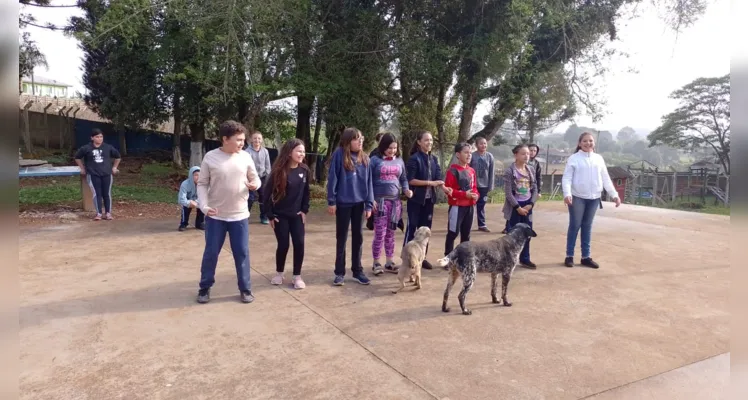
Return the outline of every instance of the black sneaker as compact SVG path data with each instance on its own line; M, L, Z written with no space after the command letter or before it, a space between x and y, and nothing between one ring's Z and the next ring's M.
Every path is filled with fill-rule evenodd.
M240 293L241 301L244 303L252 303L255 299L251 291L241 291Z
M521 265L525 268L534 270L537 269L537 265L530 261L525 261L527 262L522 262Z
M187 226L181 225L180 225L178 229L178 231L180 231L181 232L186 230L187 228Z
M489 233L492 231L487 227L483 226L485 227L479 227L478 230L482 232Z
M363 285L369 285L370 281L368 277L362 272L353 275L353 279L357 281L359 283Z
M564 265L569 268L575 267L574 266L573 257L566 257L564 261Z
M422 269L431 270L433 269L433 266L428 261L424 259L424 260L422 264Z
M201 230L205 230L205 226L204 223L202 224L200 224L196 226L196 229Z
M581 264L590 268L597 269L599 268L599 264L592 260L592 258L588 257L586 258L582 258L581 260Z
M204 304L209 302L210 300L210 289L200 289L198 293L197 300L198 303Z
M343 286L344 284L344 276L342 275L336 275L334 279L333 284L335 286Z

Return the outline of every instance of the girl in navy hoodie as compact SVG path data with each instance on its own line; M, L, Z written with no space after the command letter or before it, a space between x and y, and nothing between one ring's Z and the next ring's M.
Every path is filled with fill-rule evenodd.
M347 236L350 225L352 233L352 246L351 269L353 278L361 284L366 285L370 284L369 278L364 274L361 260L362 256L363 236L363 217L370 218L374 200L372 180L372 172L370 166L369 158L362 148L364 139L363 135L357 128L349 127L344 130L339 143L339 147L332 155L328 174L327 189L328 213L336 216L336 253L334 285L340 286L344 285Z
M407 202L407 210L408 220L405 238L403 246L413 239L417 228L424 226L431 228L432 224L434 205L436 201L436 191L439 187L447 196L451 195L452 190L444 186L441 168L436 157L430 154L433 144L433 137L429 131L418 131L411 134L417 138L410 151L410 156L406 165L408 184L414 195ZM432 269L431 264L425 259L421 268Z

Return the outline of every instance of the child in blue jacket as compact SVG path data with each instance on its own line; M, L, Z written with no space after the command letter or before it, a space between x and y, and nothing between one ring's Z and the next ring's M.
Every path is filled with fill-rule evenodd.
M332 154L329 168L327 188L328 213L336 216L336 253L334 285L340 286L344 285L346 253L345 249L347 242L349 226L351 228L352 238L351 269L354 280L363 285L369 285L370 281L363 271L363 266L361 261L363 241L363 218L371 216L374 200L372 174L369 157L362 149L363 141L363 134L356 128L350 127L345 129L341 135L339 146Z
M181 183L178 195L178 203L182 206L181 213L181 220L178 230L182 231L186 230L192 210L195 209L196 211L195 227L200 230L204 230L204 215L198 206L198 197L196 185L199 177L200 167L198 166L194 166L189 170L188 177Z

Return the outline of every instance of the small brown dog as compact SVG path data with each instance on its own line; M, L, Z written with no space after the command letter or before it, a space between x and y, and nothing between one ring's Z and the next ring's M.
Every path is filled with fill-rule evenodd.
M401 252L402 263L398 272L398 279L400 283L400 288L392 292L395 294L405 288L405 281L407 277L409 282L415 282L416 289L421 289L421 274L422 264L425 259L427 246L431 235L431 230L427 227L423 226L418 228L415 233L414 238L404 246Z

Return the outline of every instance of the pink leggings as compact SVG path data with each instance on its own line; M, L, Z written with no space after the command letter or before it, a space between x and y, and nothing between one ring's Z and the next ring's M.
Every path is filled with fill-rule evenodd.
M397 221L401 218L402 210L402 205L399 199L383 200L383 204L378 204L378 207L382 207L384 211L381 216L379 212L374 212L374 238L372 244L372 250L373 258L377 260L380 256L383 243L384 244L386 258L394 258L395 243L394 239L395 229L388 229L391 220ZM395 213L394 218L391 213Z

